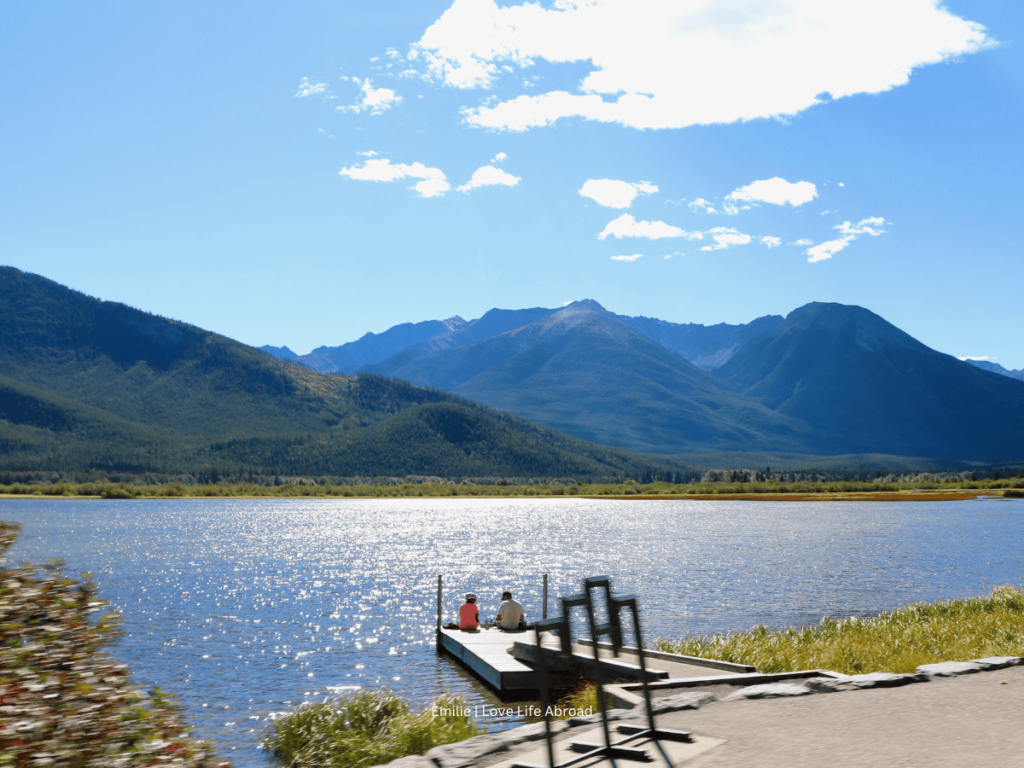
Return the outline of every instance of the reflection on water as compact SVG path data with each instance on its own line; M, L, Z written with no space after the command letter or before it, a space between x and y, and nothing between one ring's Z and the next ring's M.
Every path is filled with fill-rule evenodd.
M437 574L445 576L445 621L454 619L463 592L477 592L482 616L493 617L505 587L515 592L532 619L540 616L542 574L549 573L551 598L578 591L583 576L610 574L617 592L638 594L647 638L743 630L759 622L774 626L815 623L824 615L866 615L909 602L985 593L999 583L1024 583L1024 501L817 503L451 499L355 500L0 501L0 519L21 521L25 529L12 554L38 562L60 556L72 572L92 572L103 596L122 612L124 633L115 650L144 686L160 685L182 701L199 737L211 739L236 766L265 766L258 744L269 714L340 692L388 685L421 706L442 690L464 695L472 704L495 703L485 688L433 649Z

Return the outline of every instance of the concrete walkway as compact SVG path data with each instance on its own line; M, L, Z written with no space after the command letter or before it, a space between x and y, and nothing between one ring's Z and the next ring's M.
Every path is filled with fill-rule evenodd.
M618 768L649 765L695 768L910 768L1000 768L1024 765L1024 659L1016 657L927 665L908 675L882 674L810 679L744 687L719 685L655 699L658 727L691 732L693 743L650 745L652 764L617 759ZM517 763L547 764L542 722L435 748L423 756L410 756L390 764L394 768L509 768ZM600 722L588 718L557 722L559 761L568 756L569 741L600 741ZM643 724L641 710L613 710L613 723ZM609 760L594 758L577 766L613 766Z
M1024 766L1024 666L955 677L935 678L924 684L760 700L715 701L696 711L679 711L658 716L658 726L693 732L695 743L668 750L673 765L689 768L875 768L882 767L973 768ZM505 768L522 759L546 765L540 742L518 745L512 753L489 756L475 764ZM573 728L563 739L581 739L582 730ZM618 760L617 766L639 766L645 764ZM594 760L588 766L611 765L608 760ZM667 765L661 757L653 764Z

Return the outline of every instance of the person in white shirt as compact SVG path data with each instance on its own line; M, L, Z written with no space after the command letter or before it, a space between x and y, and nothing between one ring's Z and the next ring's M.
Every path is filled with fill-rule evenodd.
M502 596L503 601L500 606L497 616L497 623L500 628L506 630L513 630L525 628L525 616L524 609L521 603L513 599L511 592L505 591Z

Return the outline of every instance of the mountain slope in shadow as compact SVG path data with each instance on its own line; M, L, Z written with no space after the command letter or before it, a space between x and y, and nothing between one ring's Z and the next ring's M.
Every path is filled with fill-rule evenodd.
M756 448L794 449L813 437L813 430L796 420L775 413L747 397L724 390L715 379L686 360L629 327L622 319L590 300L576 302L527 325L477 342L409 360L401 354L371 369L375 372L450 391L593 441L639 450L669 452L694 448L751 450Z
M830 435L824 446L831 452L870 452L950 458L994 459L1024 456L1024 383L977 368L948 355L934 351L865 308L813 302L792 312L780 327L741 346L715 374L724 385L788 416L804 421Z

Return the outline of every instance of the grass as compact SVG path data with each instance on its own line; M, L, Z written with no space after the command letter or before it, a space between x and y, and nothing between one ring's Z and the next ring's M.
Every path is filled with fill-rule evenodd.
M818 626L771 631L762 625L743 633L689 638L676 642L658 641L659 650L756 666L759 672L766 673L813 669L827 669L847 674L879 672L905 673L915 671L919 665L944 661L961 661L992 656L1024 656L1024 590L1002 585L986 597L914 604L867 619L823 619Z
M436 746L461 741L476 735L481 731L468 718L468 709L462 700L448 696L439 697L431 706L413 714L404 700L386 689L373 692L361 692L315 704L304 704L292 712L275 720L263 745L286 765L323 768L351 768L380 765L408 755L421 754Z
M957 493L1002 495L1013 498L1024 498L1024 477L972 480L951 476L943 480L845 481L792 481L668 483L660 482L641 484L631 481L620 483L525 483L521 484L432 482L383 485L337 485L317 482L308 478L279 485L240 484L188 485L179 482L162 485L140 485L128 483L69 483L0 485L0 496L19 496L121 499L172 498L288 498L301 497L346 498L567 496L633 498L731 498L749 496L796 500L804 498L843 498L850 494L874 496L886 499L911 498L917 500Z

